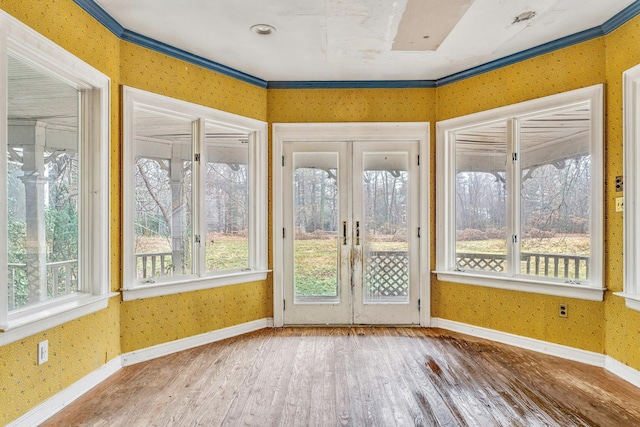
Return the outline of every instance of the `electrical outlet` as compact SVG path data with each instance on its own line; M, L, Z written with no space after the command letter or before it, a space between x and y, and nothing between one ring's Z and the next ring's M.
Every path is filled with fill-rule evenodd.
M564 304L559 304L559 317L566 318L568 317L568 305Z
M616 208L616 212L623 212L624 210L624 197L617 197L616 199L615 197Z
M615 186L616 192L622 192L624 188L623 183L623 176L616 176L615 181Z
M47 362L48 360L48 340L46 340L39 343L38 344L38 365L40 365Z

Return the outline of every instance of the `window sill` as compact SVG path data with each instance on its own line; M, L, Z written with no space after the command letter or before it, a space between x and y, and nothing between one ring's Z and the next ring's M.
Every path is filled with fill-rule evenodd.
M232 273L186 280L133 286L123 289L123 300L128 301L181 293L200 290L251 282L265 280L270 270L253 271Z
M530 280L520 278L492 276L462 272L444 271L433 271L437 274L438 280L457 283L489 287L493 288L517 291L579 299L595 301L602 301L605 289L603 288L581 285L552 282L546 282Z
M622 292L617 292L613 294L615 295L626 299L626 307L633 310L640 311L640 295L638 294L630 294Z
M110 293L102 295L83 295L71 298L59 304L53 304L45 306L38 310L31 313L18 316L14 319L10 320L7 325L2 325L0 335L0 346L8 344L24 338L82 317L107 308L108 304L108 300L112 297L119 295L119 293Z

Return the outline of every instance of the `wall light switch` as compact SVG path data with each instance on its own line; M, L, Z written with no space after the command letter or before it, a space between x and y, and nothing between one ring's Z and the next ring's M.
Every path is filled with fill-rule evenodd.
M623 212L624 210L624 197L617 197L616 199L615 197L616 207L616 212Z

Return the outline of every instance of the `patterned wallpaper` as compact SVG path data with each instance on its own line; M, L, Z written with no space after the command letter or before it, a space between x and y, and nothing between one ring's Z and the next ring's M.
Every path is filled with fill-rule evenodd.
M563 49L442 87L438 89L438 120L443 120L563 92L605 82L605 46L603 37Z
M435 121L435 89L273 89L268 91L268 115L270 123L313 122L370 122Z
M120 354L119 298L112 298L107 309L75 320L60 326L15 342L0 348L0 425L4 425L20 416L38 404L72 384ZM37 344L45 339L49 341L49 361L42 365L37 365Z
M264 121L267 121L267 90L205 69L125 41L121 41L120 62L120 76L121 84L141 89L194 103Z
M124 353L183 338L255 320L271 317L273 308L272 288L267 281L260 281L199 291L125 302L121 304L122 353Z
M609 290L616 291L623 291L623 231L624 227L623 214L615 211L615 198L622 194L615 191L615 177L623 174L623 102L622 73L640 63L640 17L636 17L619 29L605 37L607 57L606 65L607 91L607 129L606 163L605 214L605 229L607 239L605 245L605 273ZM626 308L624 299L608 293L605 303L605 353L615 359L636 369L640 369L640 312Z

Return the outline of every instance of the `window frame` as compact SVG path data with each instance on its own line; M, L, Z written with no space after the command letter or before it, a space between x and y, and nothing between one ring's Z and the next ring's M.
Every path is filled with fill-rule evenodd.
M123 300L133 300L264 280L269 272L267 265L267 207L268 203L267 123L257 120L130 87L123 86L123 266ZM195 242L195 235L201 235L206 230L204 204L205 174L202 167L193 167L192 198L193 235L191 240L194 256L194 270L192 274L159 278L152 283L143 284L136 277L134 218L135 206L134 202L135 188L134 170L135 164L135 126L133 114L138 106L148 111L188 118L197 123L194 133L194 153L201 153L200 165L206 164L203 130L209 122L249 134L249 198L251 202L249 210L249 259L250 271L234 270L223 270L216 272L206 272L206 265L197 261L204 255L205 245Z
M640 260L640 238L637 234L640 230L639 210L637 204L640 199L640 175L636 170L640 160L640 71L640 65L636 65L623 73L623 118L624 194L624 279L623 292L616 292L615 295L625 298L627 307L634 310L640 311L640 272L637 264Z
M0 10L0 80L6 82L8 77L7 66L9 53L37 68L49 73L82 92L79 155L79 243L78 264L81 292L9 311L8 304L8 283L6 277L0 280L0 346L106 308L110 297L118 294L110 292L110 210L109 187L110 157L110 78L77 57L4 12ZM5 84L0 86L0 131L7 141L8 129L8 90ZM0 242L8 242L7 212L4 208L0 213ZM0 247L0 271L8 271L7 246L3 243ZM7 177L7 152L3 148L0 152L0 176ZM6 178L0 181L0 199L6 200L8 194Z
M437 181L436 194L437 227L436 244L436 274L440 281L459 283L597 301L602 301L605 289L603 281L603 135L604 131L603 114L603 85L596 85L442 121L436 124ZM522 120L578 105L587 102L591 105L591 139L590 143L591 169L590 266L590 278L580 284L565 283L559 280L537 276L516 274L512 270L502 273L475 271L456 271L455 238L456 226L455 221L456 161L455 132L504 120L507 124L507 156L511 156L513 140L518 137L517 128ZM507 236L520 233L514 231L519 221L519 197L513 197L514 190L519 188L519 163L508 162L506 174L515 178L508 183L507 208ZM512 242L507 241L507 260L515 260L519 251Z

